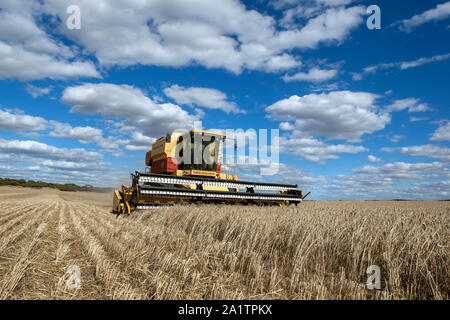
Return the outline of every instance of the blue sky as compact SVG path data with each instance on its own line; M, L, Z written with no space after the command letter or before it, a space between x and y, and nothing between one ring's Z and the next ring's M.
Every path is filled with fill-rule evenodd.
M312 199L450 199L450 126L449 122L450 80L450 2L438 1L277 0L257 1L220 0L124 1L100 1L52 0L32 1L2 0L0 4L0 176L57 182L112 186L129 183L129 173L144 168L145 151L155 139L174 129L191 127L194 121L201 121L205 129L279 129L279 169L276 175L260 177L260 170L265 164L243 164L240 169L242 178L297 183L301 189L312 192ZM381 10L381 29L368 29L366 22L370 15L365 10L371 5L378 5ZM66 9L71 5L78 5L81 15L79 29L69 29L66 22L70 15Z

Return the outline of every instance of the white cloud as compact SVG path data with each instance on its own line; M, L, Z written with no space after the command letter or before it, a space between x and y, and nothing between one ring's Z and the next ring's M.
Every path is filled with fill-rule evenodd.
M392 104L385 107L387 108L385 108L387 112L400 111L404 109L408 108L414 105L418 102L418 99L410 98L407 99L397 100Z
M285 53L280 55L269 58L266 63L266 71L271 72L279 72L284 70L288 70L294 68L302 66L302 62L297 60L293 57Z
M329 184L325 186L329 199L353 199L351 200L359 199L380 199L380 194L390 193L391 199L393 194L389 192L395 189L392 187L394 183L393 178L373 175L337 175Z
M395 100L393 104L386 106L384 110L387 112L394 112L401 111L407 109L409 113L416 112L420 112L433 111L434 109L430 107L427 103L420 103L420 100L415 98L409 98L405 99Z
M388 178L393 180L402 181L414 181L432 178L438 178L440 173L446 168L445 164L436 161L431 163L408 163L402 162L388 163L382 166L376 166L368 165L351 170L355 173L375 175L384 179Z
M227 113L245 113L233 102L229 102L226 94L218 90L209 88L191 87L186 88L178 85L172 85L172 86L164 89L165 95L175 100L178 104L203 107L210 109L219 109Z
M44 160L39 162L38 161L39 166L55 169L65 170L72 171L85 171L83 172L90 171L108 171L109 169L107 166L110 164L100 163L88 163L71 161L49 160Z
M137 128L145 135L149 137L159 137L177 129L184 129L192 127L193 123L197 118L176 105L169 103L157 103L144 94L140 89L127 85L120 85L104 83L95 84L89 83L85 84L66 88L63 93L62 102L72 106L71 112L82 114L101 114L104 118L111 119L124 119L124 126L130 128Z
M360 141L361 136L366 133L372 133L376 131L384 129L385 125L391 121L390 114L380 112L374 104L379 95L364 92L337 91L333 92L318 94L311 94L300 97L295 95L287 99L280 100L265 109L271 119L290 121L295 121L295 128L307 136L323 136L329 139L342 139L352 141Z
M74 127L66 123L62 123L55 121L49 121L53 127L53 131L49 133L50 136L60 138L68 138L75 139L83 143L87 144L92 143L99 142L102 138L103 133L101 129L90 127L89 126L83 127L80 126Z
M43 87L39 87L32 85L28 83L26 86L26 91L34 98L49 94L53 89L53 86Z
M282 77L285 82L299 81L320 82L328 80L334 78L337 74L337 70L331 69L333 70L325 70L315 67L311 69L306 73L302 72L299 72L292 75L285 75Z
M376 157L377 156L369 155L368 156L368 161L371 162L382 162L382 160L381 159Z
M63 183L74 183L79 185L83 185L87 184L97 186L112 187L116 187L129 182L129 172L113 171L109 163L97 162L80 163L79 161L66 161L44 160L36 158L30 158L27 162L23 162L19 166L13 165L4 166L0 165L0 176L6 177L48 182Z
M130 140L127 144L125 148L128 150L135 151L140 151L147 150L151 149L152 144L157 140L154 138L148 137L139 132L133 132L132 136L132 140Z
M316 176L297 167L281 163L277 163L278 170L272 177L265 175L264 176L260 174L262 168L267 167L267 164L263 163L255 164L246 164L238 165L241 172L241 179L243 180L247 179L252 180L264 180L264 182L274 182L289 184L297 184L300 190L311 191L327 182L325 176Z
M333 199L375 199L373 200L394 199L428 200L435 199L445 199L450 193L450 181L425 181L430 178L441 177L449 177L449 169L441 166L439 163L429 164L417 164L413 167L410 167L415 164L401 163L392 163L382 167L376 167L368 166L370 169L354 175L337 175L329 184L325 186L327 197ZM401 180L402 184L410 184L405 187L396 184ZM401 171L395 174L396 169Z
M450 148L435 145L427 144L428 145L412 146L397 148L381 148L381 151L390 152L398 150L403 154L414 156L421 156L433 158L440 159L447 161L450 161Z
M109 137L104 137L97 143L99 147L100 147L102 152L109 152L113 154L115 156L123 156L123 152L120 148L121 146L126 145L129 141L128 139L120 138L113 136L107 136Z
M433 199L449 199L450 191L450 180L446 181L421 182L412 185L411 187L404 190L404 194L411 195L415 196L415 199L423 199L425 194L428 198Z
M412 61L402 62L400 64L400 69L404 70L406 69L413 68L426 64L439 61L443 61L449 59L450 59L450 52L449 54L439 55L434 56L429 58L420 58L416 60Z
M407 32L411 32L413 28L414 28L431 21L437 21L445 19L450 16L450 1L438 5L434 8L426 11L420 14L415 15L408 19L402 20L399 24L399 28L403 31Z
M412 122L423 121L430 119L426 117L412 117L414 116L410 117L410 121Z
M38 131L45 130L47 126L47 121L40 117L32 116L6 110L0 110L0 130L14 131L27 130L34 131Z
M363 17L365 14L365 8L362 6L354 6L356 7L345 8L341 7L328 9L322 14L314 18L309 20L303 28L284 31L279 33L279 36L273 39L273 44L279 48L291 49L296 48L315 48L319 43L324 42L336 41L338 42L343 40L348 36L350 31L363 22Z
M396 143L400 141L402 139L407 138L403 135L394 135L392 136L388 139L392 142Z
M101 78L92 62L86 62L78 61L70 62L47 55L28 51L18 46L12 46L0 41L0 79L11 78L16 78L20 80L30 80L46 78L57 79L61 79L77 77L88 77Z
M431 138L430 139L430 140L435 141L450 141L450 122L446 122L448 123L442 125L433 133Z
M70 139L75 139L84 144L91 144L95 143L100 147L100 151L105 152L109 152L116 156L122 156L122 150L120 150L120 146L127 144L128 140L112 136L105 138L103 135L103 130L87 126L82 127L82 126L73 127L69 124L65 123L61 123L56 121L49 121L53 129L49 134L51 137Z
M408 108L408 112L422 112L434 110L425 103L419 103L420 99L410 98L406 98L408 99L395 100L393 104L386 106L385 109L387 112L391 112L400 111Z
M101 154L80 148L60 148L36 141L26 140L10 140L0 139L0 152L18 154L22 154L40 158L44 158L58 160L85 161L95 161L102 158Z
M0 162L10 163L14 163L21 162L27 159L27 157L22 155L20 156L12 154L0 154Z
M419 112L432 111L433 109L429 107L426 103L423 103L419 104L412 106L408 109L408 112Z
M0 79L11 78L15 78L21 80L30 80L46 78L59 79L78 77L101 77L92 62L73 58L76 54L76 50L65 45L60 41L53 40L43 29L39 28L35 20L42 15L42 6L40 2L36 1L2 1L0 13ZM49 22L53 22L50 18Z
M450 161L450 148L428 144L426 145L417 146L403 147L399 150L402 154L406 154L414 156L423 156L440 159Z
M35 21L35 17L39 16L42 12L42 6L38 1L18 0L5 0L1 2L0 21L0 40L15 46L17 45L23 48L24 50L42 54L46 54L65 57L69 58L74 56L73 52L61 42L56 41L49 36L46 32L39 27ZM51 23L50 19L48 22Z
M328 144L313 138L303 138L295 137L295 133L289 137L281 137L279 142L280 144L279 151L282 153L298 156L308 161L324 163L328 159L339 159L340 157L338 154L346 153L351 154L367 151L366 147L347 144Z
M343 6L348 5L355 0L312 0L308 1L300 0L275 0L270 2L274 8L279 10L283 10L283 16L280 20L280 24L284 27L291 27L299 24L302 20L307 19L314 17L318 15L328 8Z
M281 122L279 125L280 130L284 130L288 131L293 130L295 129L294 125L290 124L292 123L286 122Z
M363 6L330 8L309 21L303 26L285 30L277 28L277 21L272 17L246 8L244 4L235 0L212 1L208 0L186 0L135 2L121 2L101 1L101 3L85 0L81 0L76 3L87 13L83 17L81 30L74 32L61 26L59 31L97 57L101 65L119 65L124 66L138 64L176 67L196 64L211 68L223 68L238 74L244 69L268 71L269 72L279 71L298 66L301 62L288 50L296 48L314 48L321 44L335 44L344 41L353 29L362 24L365 11ZM46 12L57 16L64 21L67 16L66 9L72 0L44 0Z
M322 5L329 7L333 7L338 6L350 4L350 3L356 1L354 0L313 0L308 2L303 0L274 0L270 3L277 9L282 9L291 6L299 7L299 5L301 9L304 9L307 5L312 7L316 7Z
M21 131L22 136L35 137L41 135L36 133L36 131L42 131L50 128L49 136L59 138L70 139L74 139L84 144L90 144L94 143L98 145L102 151L110 152L118 155L122 152L119 150L120 146L128 143L128 140L120 139L116 137L103 137L103 131L100 129L87 126L79 126L73 127L69 124L51 120L49 121L40 117L24 114L22 110L0 110L0 130L16 131L15 132Z
M397 68L400 70L404 70L417 67L426 64L434 62L446 60L450 58L450 52L449 54L437 55L430 57L424 57L411 61L405 61L386 63L381 63L371 66L365 67L361 73L352 73L353 80L358 81L362 80L366 74L374 74L380 70L385 70L393 68Z
M329 139L339 139L353 142L360 141L362 134L371 133L383 129L390 120L389 114L382 113L374 104L379 95L362 92L337 91L328 93L306 95L302 97L294 95L287 99L281 100L266 108L269 118L277 120L287 120L279 124L281 130L290 131L288 135L280 138L280 152L298 156L308 161L324 163L328 159L340 159L339 154L345 153L352 154L367 151L366 147L349 144L330 144L313 137L320 136Z

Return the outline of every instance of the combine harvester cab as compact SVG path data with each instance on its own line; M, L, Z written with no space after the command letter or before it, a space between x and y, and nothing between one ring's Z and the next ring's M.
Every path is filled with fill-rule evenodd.
M309 194L303 195L302 191L297 189L297 185L241 181L236 173L231 173L230 169L224 171L222 150L226 135L221 133L201 130L193 130L184 133L175 132L159 139L152 146L152 151L147 151L145 163L147 168L144 172L136 172L132 175L132 186L122 185L121 190L114 190L113 207L114 212L129 214L135 210L142 210L156 208L163 205L201 203L208 203L274 205L297 204L303 201Z

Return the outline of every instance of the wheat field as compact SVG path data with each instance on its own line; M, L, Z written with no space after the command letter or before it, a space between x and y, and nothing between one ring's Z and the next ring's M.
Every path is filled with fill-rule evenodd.
M449 222L450 202L400 202L378 201L356 202L306 202L298 206L276 207L202 205L204 206L175 206L118 217L110 212L111 194L63 192L49 189L38 190L10 187L0 187L0 299L449 299ZM379 265L381 285L380 290L369 290L366 286L368 276L367 269L369 265ZM68 272L73 265L80 271L78 286L72 287L74 273Z

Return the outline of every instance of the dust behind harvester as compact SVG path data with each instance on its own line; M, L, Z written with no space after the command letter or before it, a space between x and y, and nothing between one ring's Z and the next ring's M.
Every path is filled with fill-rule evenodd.
M145 172L136 172L132 175L132 186L122 185L121 190L114 190L113 210L119 213L130 213L135 210L154 208L163 205L168 205L178 203L216 203L239 204L280 205L292 203L296 204L301 202L309 193L304 196L301 190L297 190L297 185L270 183L262 183L239 180L237 172L224 164L222 150L226 135L221 133L201 130L192 130L188 132L175 132L159 139L152 146L152 150L147 152L145 161L147 166Z

